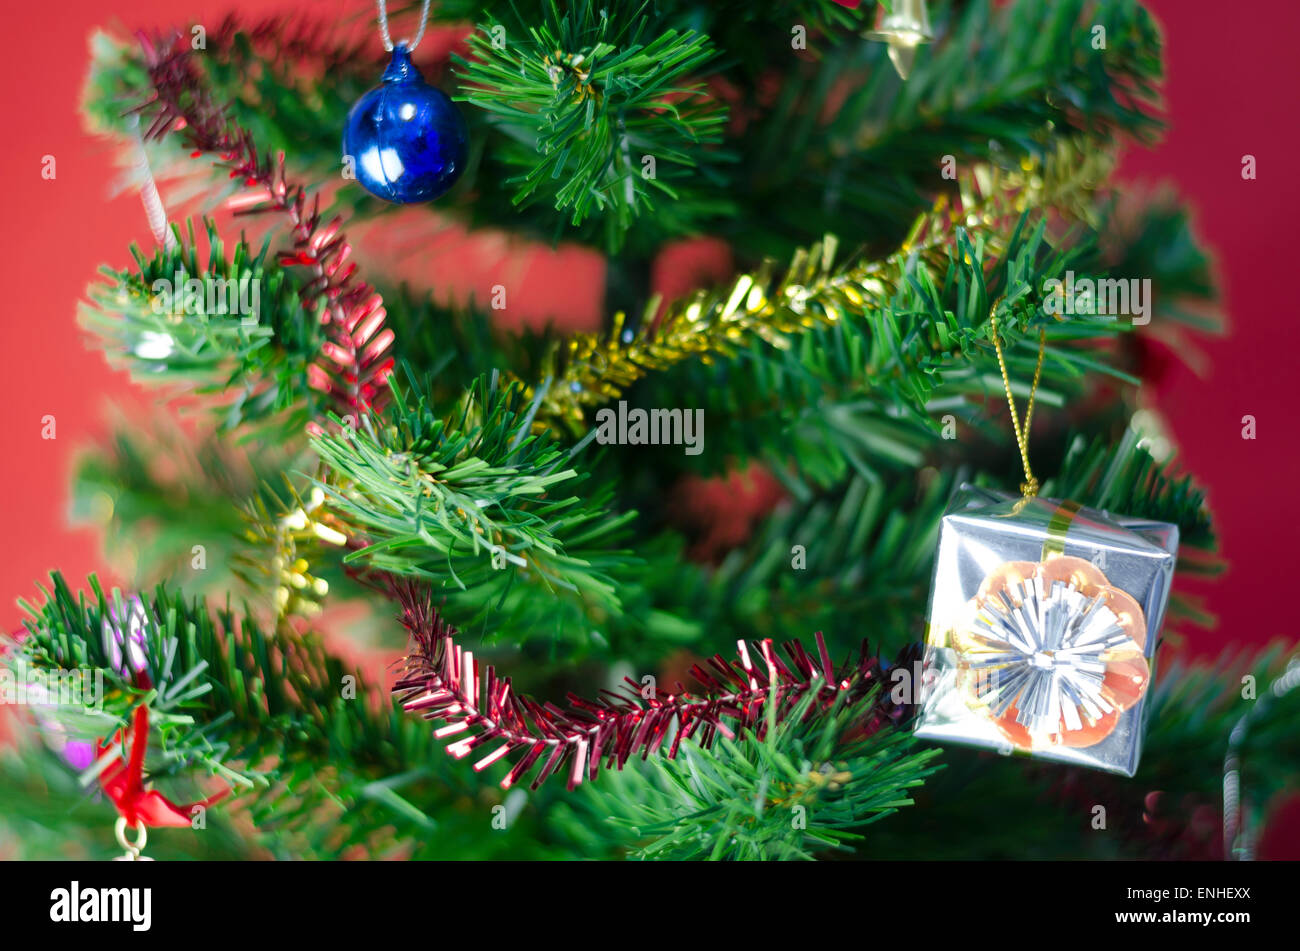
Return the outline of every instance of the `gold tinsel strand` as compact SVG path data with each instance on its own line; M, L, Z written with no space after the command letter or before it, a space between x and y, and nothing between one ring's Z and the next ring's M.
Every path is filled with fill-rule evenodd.
M272 515L258 498L247 514L248 526L244 537L257 548L257 553L236 555L235 572L251 585L258 586L257 581L274 586L277 623L295 616L310 617L320 612L321 604L329 589L327 581L314 575L303 553L322 543L337 546L345 545L348 537L328 522L332 520L323 510L324 494L319 487L314 486L305 502L294 493L292 509L277 516ZM269 549L269 560L261 555Z
M657 321L660 298L649 300L637 334L626 328L626 314L617 313L608 332L576 334L557 344L544 361L540 378L549 381L536 417L539 428L558 423L577 435L587 429L586 410L618 398L630 385L648 373L662 371L692 357L706 361L733 353L756 338L778 347L789 346L789 335L815 326L833 324L848 314L884 307L918 262L943 271L958 226L975 233L990 256L1001 256L1018 216L1032 208L1053 208L1065 217L1092 222L1095 214L1091 195L1113 167L1113 154L1090 143L1061 142L1045 161L1025 161L1013 169L981 164L959 181L958 196L943 195L914 223L901 247L885 259L873 261L854 260L835 266L836 238L830 235L813 247L797 251L785 272L777 276L774 261L738 277L727 289L702 290L671 304Z

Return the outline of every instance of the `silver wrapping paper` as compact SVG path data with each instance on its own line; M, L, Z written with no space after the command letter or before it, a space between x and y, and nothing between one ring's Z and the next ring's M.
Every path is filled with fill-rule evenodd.
M953 498L942 520L928 615L926 653L916 735L926 738L1087 766L1132 777L1138 766L1154 668L1154 655L1169 596L1178 542L1177 526L1121 516L1048 499L1030 499L964 484ZM1016 582L1012 591L981 610L974 601L991 574L1011 562L1049 565L1058 557L1082 559L1095 569L1108 585L1135 600L1145 618L1145 642L1128 639L1101 597L1084 597L1065 583L1038 578ZM1132 705L1105 720L1107 690L1100 690L1106 659L1124 644L1146 659L1147 677ZM1109 731L1090 745L1035 741L1030 752L1024 743L1011 741L1000 714L1034 731L1050 719L1063 725L1058 737L1071 735L1069 727L1099 722ZM1121 595L1114 595L1115 603L1133 604ZM1131 660L1128 669L1141 668L1141 660ZM1074 743L1091 733L1074 733Z

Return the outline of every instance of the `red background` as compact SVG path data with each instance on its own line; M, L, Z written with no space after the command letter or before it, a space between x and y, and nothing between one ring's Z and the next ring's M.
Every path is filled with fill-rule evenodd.
M1215 251L1231 335L1207 343L1212 365L1203 378L1176 363L1155 389L1155 401L1170 422L1185 464L1208 488L1229 571L1213 583L1194 587L1221 621L1215 630L1195 632L1185 649L1203 657L1227 646L1296 638L1292 610L1277 601L1281 569L1293 549L1291 511L1300 459L1292 426L1296 305L1282 290L1295 272L1293 241L1299 184L1293 163L1300 146L1292 109L1297 83L1293 38L1300 34L1300 6L1278 0L1255 5L1247 17L1216 0L1148 0L1165 29L1168 70L1166 93L1170 129L1158 149L1128 153L1122 169L1127 180L1172 181L1193 208L1200 236ZM112 150L83 133L77 105L88 59L86 39L95 26L145 27L198 22L215 25L224 12L303 11L305 5L247 0L116 0L110 12L102 2L65 0L56 9L27 3L10 9L0 43L9 143L0 153L8 215L0 234L8 305L0 329L8 397L0 432L4 544L0 552L0 623L13 630L22 616L13 599L35 595L34 584L57 566L74 581L95 570L107 581L120 581L102 561L93 532L69 529L65 514L72 452L105 432L104 403L144 406L147 399L86 346L75 321L77 303L100 262L124 263L129 242L150 240L137 196L108 199ZM562 305L590 319L598 305L602 266L590 254L565 252L528 257L529 299L543 312ZM503 245L496 258L465 278L484 300L501 267L521 265ZM370 11L365 0L316 0L310 14L352 18ZM1243 181L1240 167L1245 153L1258 159L1258 180ZM50 413L57 418L57 439L41 439L41 418ZM1242 416L1257 419L1257 440L1242 440ZM44 155L57 158L57 179L41 179Z

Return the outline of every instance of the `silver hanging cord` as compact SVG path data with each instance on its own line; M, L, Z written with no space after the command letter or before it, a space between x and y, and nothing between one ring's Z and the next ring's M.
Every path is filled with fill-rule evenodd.
M1259 699L1251 710L1239 719L1230 734L1228 749L1224 764L1223 789L1224 859L1253 861L1256 829L1254 819L1250 814L1241 787L1241 747L1247 735L1251 721L1272 703L1300 685L1300 658L1292 658L1283 673L1271 683L1266 694Z
M386 0L376 0L379 26L384 45L385 51L391 51L395 48L390 35ZM423 0L419 28L412 41L402 41L408 52L413 52L423 38L427 23L431 0Z

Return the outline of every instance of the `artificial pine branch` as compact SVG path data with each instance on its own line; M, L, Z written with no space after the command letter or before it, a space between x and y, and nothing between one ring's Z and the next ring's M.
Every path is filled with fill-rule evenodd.
M145 690L136 678L119 670L112 659L110 631L127 615L120 592L104 593L92 576L89 595L74 593L57 573L39 606L20 602L28 614L20 638L0 638L0 666L15 676L31 671L103 670L105 684L102 708L87 711L75 703L33 707L49 737L89 741L114 734L140 704L148 704L153 731L147 768L152 781L165 790L192 791L195 780L214 774L236 789L235 799L222 806L246 838L279 858L337 858L351 855L441 857L460 854L496 797L463 807L477 791L456 769L442 767L427 730L395 708L385 693L370 690L366 676L325 650L319 636L284 628L266 631L251 616L159 588L141 600L145 618L137 641L152 686ZM515 855L547 855L526 818L520 820L518 839L499 846ZM101 802L81 810L109 829L112 808ZM428 843L423 834L436 825L445 836ZM0 831L10 826L8 807L0 817ZM81 778L92 789L94 772Z
M640 548L648 563L638 580L658 609L692 620L706 631L725 630L748 641L781 636L787 631L821 630L834 653L859 642L864 618L872 618L871 638L879 650L893 655L918 635L915 619L924 615L941 517L954 490L964 481L997 488L1015 476L1008 459L1006 471L938 461L926 455L935 470L915 480L851 476L804 499L786 499L760 521L747 541L728 550L715 566L703 565L672 556L659 557L652 546ZM1180 529L1179 575L1212 573L1217 566L1209 513L1202 490L1170 462L1157 463L1142 444L1139 432L1129 428L1118 440L1077 430L1063 435L1063 461L1043 487L1044 495L1076 500L1088 506L1177 524ZM1170 605L1170 622L1206 622L1181 596Z
M318 356L322 336L300 301L300 288L280 264L268 259L269 244L255 251L242 236L229 253L212 219L203 220L208 248L206 261L201 259L193 221L171 227L175 240L149 257L133 246L134 269L103 269L104 281L91 286L81 323L95 335L111 364L128 368L136 382L182 388L201 395L218 398L211 409L222 431L239 431L246 439L257 433L274 438L291 438L314 413L314 395L306 385L306 368Z
M0 815L0 861L38 860L111 861L122 854L111 833L112 813L93 789L86 789L59 750L66 750L67 738L54 726L39 731L22 731L9 736L0 752L0 802L5 803ZM207 816L207 826L202 837L202 857L220 860L265 859L275 853L254 845L247 831L229 819L229 809L212 809ZM193 836L183 838L165 834L150 835L149 857L160 860L191 860L195 858Z
M638 857L677 859L705 856L712 860L808 860L846 851L869 839L861 830L913 803L910 794L937 771L938 748L917 749L907 730L882 730L865 736L855 732L853 704L840 701L816 721L805 721L797 711L761 738L751 732L737 739L723 738L711 749L689 744L676 759L653 758L640 770L626 770L600 784L589 785L572 810L595 839L612 839ZM800 705L809 705L813 698L806 695Z
M494 629L513 627L520 638L536 620L558 621L554 603L564 595L592 613L620 613L619 589L609 574L635 559L615 547L632 513L615 514L600 493L590 498L559 494L577 486L580 472L571 465L580 448L564 448L550 434L532 431L537 405L518 383L501 385L495 374L477 381L449 414L438 414L422 394L409 404L399 389L388 417L362 417L361 427L320 432L311 443L328 471L320 486L328 495L327 507L356 546L345 562L388 573L426 578L453 597L452 607L468 624L486 619L489 606L499 613L509 595L523 615L493 618Z
M925 46L907 82L900 82L887 60L883 44L841 36L808 43L829 53L802 67L795 61L782 68L779 94L764 97L762 83L737 109L755 116L744 132L740 181L746 196L745 214L719 223L717 229L747 252L768 255L808 243L828 231L889 246L906 223L931 204L945 161L961 169L988 162L1011 165L1046 157L1060 138L1082 137L1101 150L1125 133L1148 139L1160 128L1154 84L1160 75L1159 34L1149 14L1134 0L1025 0L999 5L983 2L930 4L937 42ZM1094 26L1106 30L1106 49L1094 49Z
M365 283L354 280L356 268L338 216L322 228L318 195L308 207L305 188L287 181L283 152L274 160L260 154L251 135L230 117L225 106L217 104L193 59L193 52L180 34L140 38L152 85L151 98L136 110L149 121L145 138L156 140L175 133L197 154L216 155L217 163L252 190L231 201L241 214L276 211L285 215L291 226L293 250L278 255L280 265L307 267L313 278L301 285L304 305L309 312L318 308L329 337L308 379L312 386L330 395L340 416L354 419L382 405L385 381L395 362L386 354L394 339L391 330L382 329L386 315L381 298Z
M1293 690L1267 705L1263 698L1274 679L1296 664L1294 644L1276 644L1266 648L1230 651L1212 660L1176 660L1162 669L1153 686L1152 703L1141 768L1132 780L1075 767L1064 768L967 749L946 750L943 767L917 796L917 805L878 827L860 852L865 858L899 860L958 860L976 855L993 860L1220 860L1224 857L1222 816L1225 760L1232 732L1244 715L1257 708L1260 717L1248 732L1241 762L1242 797L1257 818L1279 803L1279 792L1294 787L1300 756L1300 737L1293 727L1300 710L1300 691ZM1098 805L1105 807L1106 829L1094 827ZM1245 690L1248 676L1255 692Z
M392 292L386 289L384 295L388 316L387 326L392 328L401 342L402 363L419 368L432 405L444 407L453 405L486 374L505 368L527 368L536 364L554 336L555 331L536 331L528 328L510 332L494 324L490 310L476 303L463 306L439 304L430 294L418 294L405 287Z
M624 236L642 257L670 239L704 232L725 235L751 255L783 257L828 233L880 247L892 245L906 222L931 204L937 181L936 157L951 153L961 169L989 159L1010 165L1050 152L1053 139L1083 132L1099 145L1125 132L1154 132L1151 87L1159 75L1159 38L1151 19L1134 0L1109 0L1089 6L1080 0L1022 0L1008 11L983 3L964 5L959 16L935 9L942 40L922 59L908 84L900 87L881 46L855 36L872 10L847 11L826 0L766 5L660 3L653 12L654 31L702 31L725 56L709 79L709 98L728 105L734 115L719 152L737 159L722 164L710 149L691 149L695 160L709 160L699 179L674 178L677 201L661 201ZM228 100L259 142L292 149L295 160L325 176L338 173L337 130L355 97L375 81L379 49L360 47L352 36L333 38L329 27L291 20L225 23L210 37L203 59L218 100ZM465 112L476 147L461 186L434 207L485 227L509 221L512 229L551 240L562 236L606 249L609 236L602 227L573 229L547 200L521 208L511 202L519 166L501 158L532 146L473 107ZM98 54L88 105L104 124L115 124L117 104L142 82L136 63L107 46ZM506 50L530 42L528 27L545 20L545 3L519 4L517 18L460 3L434 13L449 20L478 20L482 31L507 24ZM342 189L337 200L369 215L382 207L356 189ZM1110 46L1102 51L1090 47L1092 24L1107 27ZM791 25L808 28L809 49L791 50ZM425 53L420 67L436 78L446 59Z
M515 205L544 200L576 227L592 216L603 220L607 251L619 251L627 231L659 205L680 201L682 191L710 182L711 149L718 144L727 115L723 104L708 96L694 75L718 57L708 38L692 30L659 29L645 0L580 1L563 6L548 0L542 18L474 32L468 40L473 59L457 58L464 100L486 111L501 133L503 161L520 172L505 183L512 186Z
M73 481L72 518L96 527L117 574L142 586L183 579L191 593L226 591L234 579L226 568L238 564L245 525L238 508L252 498L278 509L283 495L266 489L286 472L304 463L305 440L232 447L209 431L194 438L164 414L130 420L115 414L110 440L78 458ZM157 465L156 460L167 459L166 467Z
M1187 557L1190 552L1211 553L1216 543L1204 489L1197 485L1189 474L1178 472L1173 463L1158 463L1142 443L1143 435L1130 426L1117 441L1084 438L1082 434L1071 441L1058 473L1044 482L1043 493L1048 496L1076 499L1095 509L1179 525L1180 571L1197 569L1195 561Z

